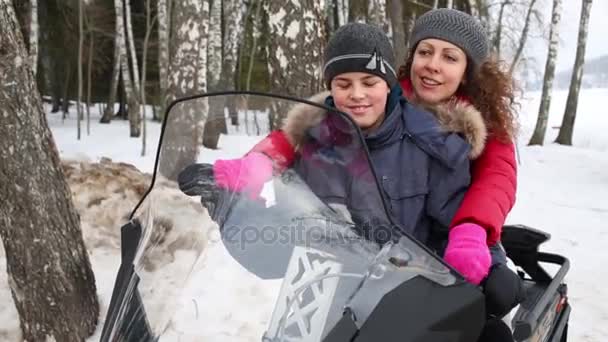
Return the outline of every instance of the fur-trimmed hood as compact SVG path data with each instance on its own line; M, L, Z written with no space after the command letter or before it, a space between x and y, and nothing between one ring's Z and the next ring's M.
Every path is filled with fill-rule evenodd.
M454 104L444 104L431 107L425 107L425 109L434 114L441 126L447 131L461 134L466 141L472 146L469 155L469 159L476 159L483 151L488 133L482 115L474 106L463 101L460 101ZM293 107L288 113L281 127L294 147L298 149L305 136L307 129L320 123L324 116L325 112L322 108L302 103ZM326 98L330 95L330 91L324 91L313 96L307 100L317 103L323 104Z

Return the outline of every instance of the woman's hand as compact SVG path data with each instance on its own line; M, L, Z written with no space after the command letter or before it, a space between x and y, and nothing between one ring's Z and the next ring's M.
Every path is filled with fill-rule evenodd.
M444 260L462 274L466 280L475 285L479 285L484 278L488 275L491 264L491 255L488 247L486 243L487 234L484 228L476 224L470 223L464 223L452 228L449 233L448 242L444 255Z

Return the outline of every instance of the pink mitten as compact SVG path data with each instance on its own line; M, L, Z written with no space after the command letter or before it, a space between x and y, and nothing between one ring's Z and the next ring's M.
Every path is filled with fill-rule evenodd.
M457 270L471 283L477 285L488 275L491 264L491 257L489 249L486 243L487 235L485 229L476 224L470 223L463 223L451 229L449 233L448 244L444 254L445 261Z
M245 193L253 200L259 196L265 183L271 179L273 175L273 163L268 157L261 153L257 152L252 152L241 158L226 160L218 160L214 163L213 168L214 176L216 184L223 188L233 191Z

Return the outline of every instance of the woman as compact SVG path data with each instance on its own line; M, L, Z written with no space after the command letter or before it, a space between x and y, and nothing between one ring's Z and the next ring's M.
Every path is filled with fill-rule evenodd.
M479 284L488 274L489 265L485 248L476 243L484 238L488 246L494 246L499 241L502 226L515 201L516 179L516 168L514 146L515 125L512 82L510 76L501 70L498 63L489 58L487 40L482 26L472 17L460 11L448 9L440 9L426 12L416 21L410 41L411 51L404 65L399 68L398 78L406 97L413 103L434 109L440 120L459 121L465 113L479 112L488 130L488 136L477 136L486 143L473 142L471 172L472 182L459 209L452 219L450 233L456 236L462 235L465 242L454 244L446 250L445 259L472 283ZM268 180L272 169L278 173L293 163L297 141L303 133L287 124L280 130L273 132L252 149L246 157L231 161L221 161L215 166L219 173L242 168L265 169L266 174L249 173L258 180L252 180L252 190L261 187L260 180ZM234 190L234 185L227 181L225 185Z

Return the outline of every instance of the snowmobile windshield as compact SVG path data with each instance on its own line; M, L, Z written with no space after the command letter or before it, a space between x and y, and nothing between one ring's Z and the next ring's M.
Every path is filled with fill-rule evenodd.
M165 115L152 186L133 213L131 223L123 228L123 263L115 287L102 341L323 341L346 312L352 315L357 325L363 324L383 295L405 281L419 275L445 286L455 283L456 278L446 266L392 222L373 170L363 136L353 121L347 116L321 104L264 94L246 93L221 93L173 101ZM284 122L307 124L306 132L297 138L295 160L268 160L268 145L253 163L218 162L242 157Z

